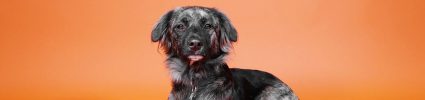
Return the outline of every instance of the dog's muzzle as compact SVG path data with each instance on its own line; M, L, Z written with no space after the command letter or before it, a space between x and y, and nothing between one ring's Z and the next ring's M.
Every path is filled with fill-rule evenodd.
M188 58L191 62L195 62L200 60L204 57L201 55L200 56L200 51L203 47L203 43L200 41L196 39L191 39L193 40L190 40L188 44L190 51L192 54L188 56Z

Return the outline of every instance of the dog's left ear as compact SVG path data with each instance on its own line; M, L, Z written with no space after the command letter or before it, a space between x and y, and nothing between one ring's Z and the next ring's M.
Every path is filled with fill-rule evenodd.
M237 35L237 31L236 30L233 26L228 18L222 13L215 9L212 10L216 13L215 14L218 18L220 30L221 34L224 34L226 38L227 38L232 42L236 42L238 37Z
M157 42L163 38L165 38L165 36L168 31L168 27L170 26L170 22L174 12L174 10L172 10L168 12L164 15L163 15L155 26L151 34L151 38L152 42Z

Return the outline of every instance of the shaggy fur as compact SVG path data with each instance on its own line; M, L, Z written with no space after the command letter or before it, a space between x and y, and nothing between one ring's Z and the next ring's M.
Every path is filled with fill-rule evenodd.
M298 98L288 86L273 75L262 71L233 68L229 68L225 62L226 56L231 48L233 42L237 42L237 32L230 22L228 18L222 13L213 8L202 7L198 6L186 6L177 8L166 13L158 22L152 32L152 42L159 42L159 44L164 50L168 57L166 61L172 80L172 89L168 99L171 100L298 100Z

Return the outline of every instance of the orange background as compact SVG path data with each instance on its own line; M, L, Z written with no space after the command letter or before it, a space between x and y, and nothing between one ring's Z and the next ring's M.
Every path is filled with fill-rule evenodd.
M155 23L165 12L178 6L191 5L198 5L215 7L227 14L239 32L239 41L235 44L234 49L228 60L230 66L237 66L241 68L257 69L267 71L277 76L291 86L302 100L395 100L399 99L418 100L425 100L425 0L290 0L268 1L186 0L149 1L129 0L108 1L104 0L1 0L0 7L0 100L16 100L20 99L33 100L150 100L166 99L171 87L167 70L164 65L165 56L157 47L157 43L150 42L150 32Z

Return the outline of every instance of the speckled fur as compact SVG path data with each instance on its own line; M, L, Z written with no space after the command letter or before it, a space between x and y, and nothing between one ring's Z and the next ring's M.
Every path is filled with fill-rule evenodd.
M298 100L298 98L288 86L276 77L269 73L257 70L231 68L225 63L227 55L232 47L232 43L237 41L237 32L230 22L230 21L224 14L213 8L202 7L198 6L189 6L185 7L179 7L166 13L158 22L155 26L152 32L152 42L158 42L167 54L166 64L170 74L173 87L168 98L170 100ZM201 61L191 62L187 59L188 54L186 40L192 36L196 36L204 43L204 47L200 51L204 57ZM203 29L204 23L210 23L214 29L207 28ZM184 30L176 30L176 26L185 24Z

